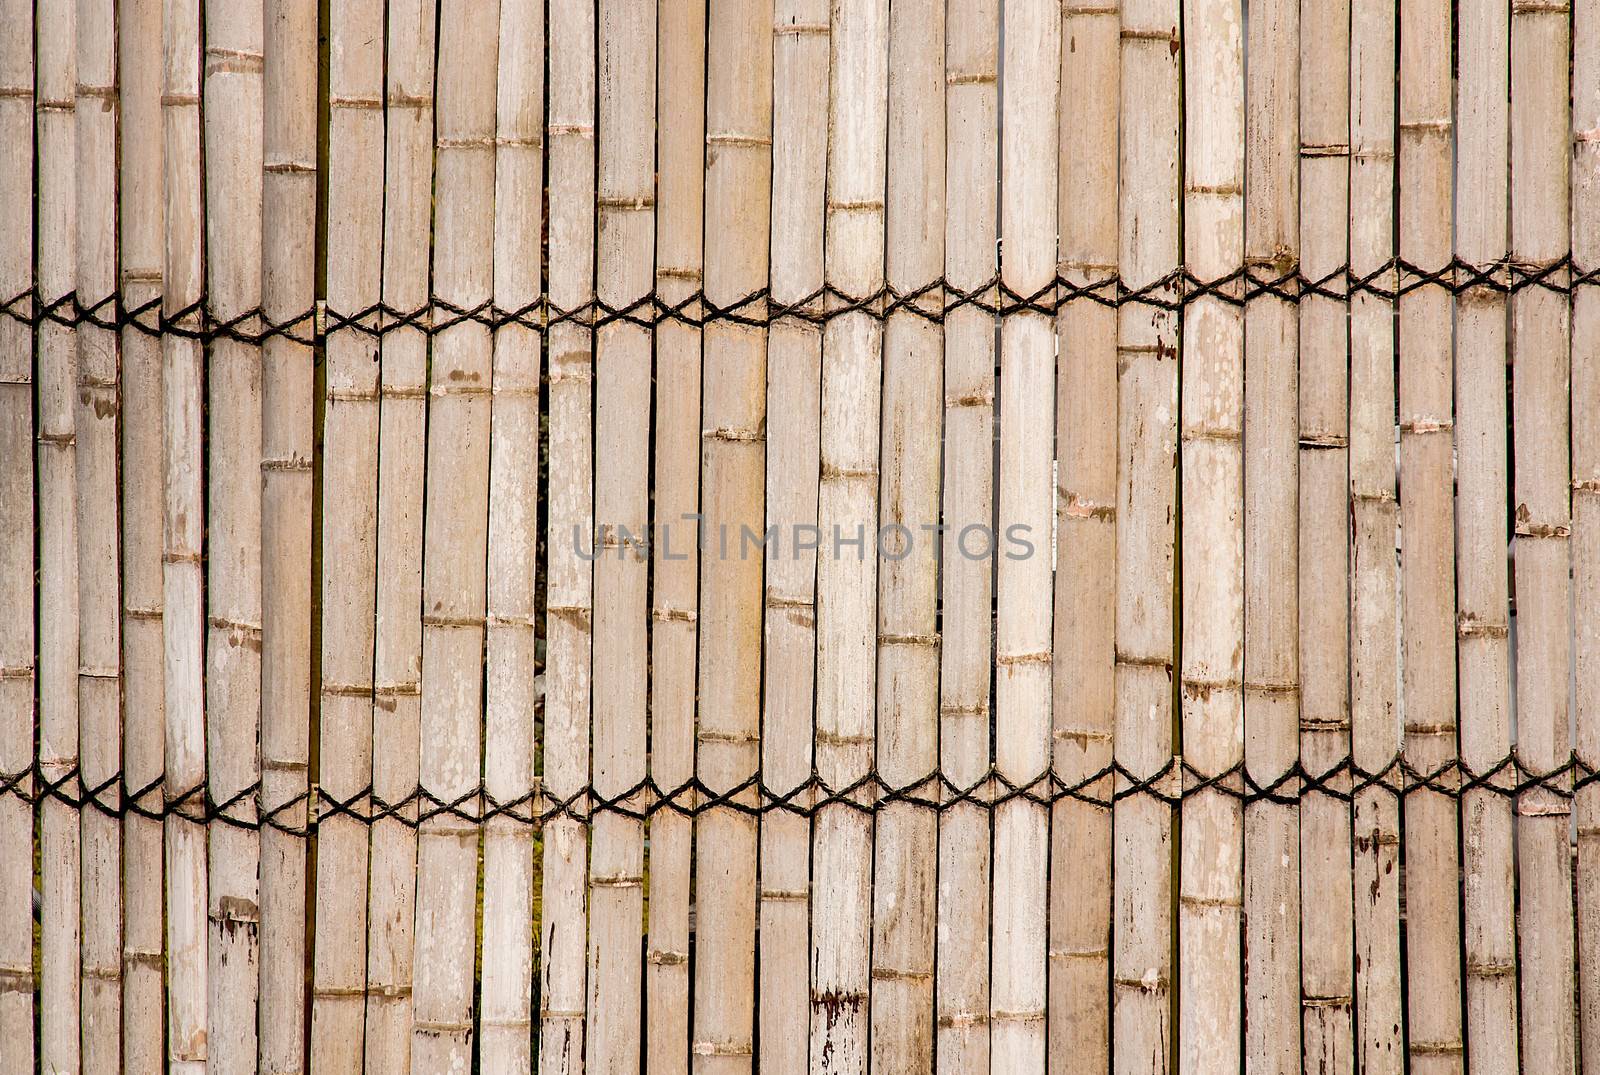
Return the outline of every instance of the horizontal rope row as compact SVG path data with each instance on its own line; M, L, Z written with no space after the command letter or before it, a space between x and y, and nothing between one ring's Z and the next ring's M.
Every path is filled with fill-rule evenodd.
M1580 270L1569 256L1534 266L1504 259L1481 266L1457 258L1441 268L1427 271L1396 257L1365 274L1346 266L1312 279L1297 268L1245 267L1217 279L1200 279L1183 267L1147 284L1132 288L1114 274L1078 282L1061 275L1032 293L1019 293L997 276L974 288L963 289L942 278L908 291L885 286L865 295L852 295L827 285L794 302L778 301L763 287L727 305L718 305L699 290L676 302L652 293L619 307L597 298L569 310L552 304L546 294L522 306L507 309L489 301L466 307L439 298L411 310L380 302L348 314L319 305L287 319L272 319L260 307L229 317L216 316L204 298L168 314L160 296L130 307L119 292L90 302L73 293L47 299L34 288L0 303L0 316L31 325L87 326L203 341L230 340L254 345L281 338L312 347L336 333L351 331L375 337L406 329L432 336L467 323L493 330L513 324L541 331L566 322L596 328L620 322L648 328L670 323L699 328L721 323L760 328L789 320L817 325L848 314L863 313L881 321L900 311L940 324L958 310L973 309L998 317L1025 312L1053 316L1070 304L1084 300L1110 308L1135 305L1171 312L1208 297L1235 306L1266 296L1294 304L1313 296L1340 301L1362 294L1391 302L1424 288L1440 288L1456 295L1476 289L1509 295L1532 287L1564 296L1600 283L1600 266Z
M1318 794L1348 803L1371 788L1402 798L1424 792L1456 798L1477 790L1511 798L1541 791L1566 804L1578 791L1600 781L1600 769L1574 755L1555 769L1539 771L1525 767L1514 753L1480 773L1455 760L1431 771L1420 771L1400 756L1378 771L1367 771L1348 759L1314 774L1298 762L1266 784L1255 779L1242 762L1218 774L1203 774L1176 756L1153 774L1139 777L1117 762L1074 782L1051 772L1019 785L992 767L979 779L962 787L938 771L906 785L890 786L874 771L840 788L829 786L814 768L808 780L788 790L771 789L757 773L732 788L716 791L697 778L667 789L648 777L619 794L606 797L589 786L563 798L537 788L510 800L499 800L479 787L445 800L420 787L398 801L386 802L369 786L345 798L309 789L269 809L261 802L259 782L219 801L205 785L169 795L160 778L130 792L120 774L84 789L76 767L50 779L37 766L0 776L0 795L33 804L53 802L114 817L132 816L159 821L175 817L197 823L218 822L246 830L270 829L296 836L309 836L330 818L347 818L368 825L389 819L411 829L441 817L474 824L502 817L527 825L542 825L558 819L581 820L608 813L643 821L663 811L690 818L714 810L733 810L753 817L776 812L808 817L838 805L872 815L898 803L943 812L966 804L990 810L1017 800L1048 807L1067 800L1103 809L1135 796L1174 806L1203 793L1219 793L1247 804L1263 802L1290 805ZM1103 785L1109 778L1116 785L1109 795ZM1563 813L1545 806L1538 813Z

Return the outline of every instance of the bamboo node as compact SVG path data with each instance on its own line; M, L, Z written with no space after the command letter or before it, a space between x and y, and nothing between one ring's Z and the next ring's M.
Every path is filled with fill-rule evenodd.
M1466 971L1469 976L1480 978L1499 978L1514 977L1517 971L1517 965L1514 960L1492 961L1477 961L1469 959L1466 963Z
M1044 1021L1047 1013L1042 1009L1010 1010L996 1009L991 1012L991 1022L1029 1023L1040 1023Z
M1351 1007L1353 1003L1353 997L1349 995L1318 995L1304 994L1301 1003L1303 1008L1329 1008L1342 1009Z
M688 959L687 951L652 949L647 954L646 959L647 963L657 966L680 966L687 965Z
M895 634L880 632L877 637L880 645L892 646L937 647L940 643L940 636L936 634Z
M1414 1039L1408 1042L1408 1049L1414 1055L1451 1055L1463 1053L1463 1043L1459 1040L1439 1041L1419 1041Z
M938 1027L946 1029L963 1030L988 1025L988 1012L958 1011L940 1015L937 1021Z
M1463 612L1458 616L1457 629L1458 638L1465 639L1481 638L1496 639L1508 638L1509 632L1508 624L1481 620L1475 613Z
M773 31L775 36L784 36L829 35L832 27L827 23L811 24L788 23L775 25Z
M731 1041L697 1040L693 1043L692 1051L699 1056L748 1056L753 1054L753 1047L748 1043Z
M932 971L899 969L880 966L874 966L871 971L871 978L876 981L898 981L913 982L928 981L932 979L933 975Z

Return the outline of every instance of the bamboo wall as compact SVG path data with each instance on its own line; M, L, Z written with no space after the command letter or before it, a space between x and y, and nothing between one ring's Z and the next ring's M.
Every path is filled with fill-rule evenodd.
M109 0L0 0L0 1072L681 1074L1600 1073L1600 0Z

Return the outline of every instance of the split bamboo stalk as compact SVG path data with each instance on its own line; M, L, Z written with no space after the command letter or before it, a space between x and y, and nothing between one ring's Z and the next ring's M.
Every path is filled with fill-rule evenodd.
M568 318L549 327L549 450L546 697L542 803L566 803L582 792L589 779L591 692L592 559L594 555L593 332L586 324ZM547 123L549 233L547 300L552 313L580 309L594 297L595 137L596 26L593 5L550 6L549 54L564 57L562 64L551 63ZM570 812L552 819L543 830L539 1071L556 1075L579 1075L585 1057L587 824L580 799Z
M818 519L824 540L817 567L816 768L823 789L837 795L866 776L873 767L877 618L878 433L882 379L883 324L867 311L842 312L837 306L848 299L831 298L835 308L823 331ZM832 15L824 273L831 292L854 298L871 295L884 284L884 218L888 69L888 3L834 4ZM844 802L823 807L815 816L810 1050L813 1071L826 1075L863 1073L868 1069L873 817Z
M318 1073L360 1073L366 996L368 825L360 818L370 800L363 793L373 777L373 672L376 587L376 527L379 455L379 340L366 327L332 330L325 340L323 427L319 796L348 805L354 814L328 812L317 823L315 942L312 963L311 1068ZM355 0L330 7L326 299L333 313L350 317L378 301L382 279L384 166L383 153L383 5L380 0Z
M699 505L701 331L687 323L667 321L655 330L654 525L652 532L650 744L648 761L651 779L662 789L678 789L693 780L694 764L698 567L693 519ZM705 5L697 0L660 0L657 5L658 35L656 149L655 284L659 300L670 305L688 302L700 288L703 244ZM691 1012L689 972L692 820L677 810L666 807L650 817L646 1009L648 1017L646 1075L688 1075ZM686 796L675 801L683 809L692 805Z
M207 358L206 545L207 552L206 731L208 789L213 802L226 803L245 793L230 813L247 821L256 818L259 762L261 647L261 347L221 336L210 342ZM205 83L202 103L206 226L207 309L215 322L228 322L259 306L262 280L261 228L264 11L257 4L204 4ZM255 1064L258 1028L259 902L260 833L216 819L209 825L208 1051L212 1068L239 1073Z
M120 376L122 540L123 789L131 801L150 811L160 804L163 757L164 696L162 666L162 373L160 340L132 326L122 331ZM118 5L120 280L123 301L130 310L160 304L163 263L161 71L161 6L158 0L135 0ZM163 1059L163 947L162 826L158 819L131 813L123 816L122 923L122 1063L127 1071L159 1070Z
M696 775L713 795L729 794L756 773L759 747L763 558L744 554L743 528L760 529L764 517L766 334L764 328L721 321L704 329L701 470L702 553ZM731 307L769 281L773 10L770 0L712 0L707 15L705 194L705 298L716 307ZM693 1069L698 1075L750 1071L753 1063L757 825L753 817L727 806L697 814L695 837L694 917L697 924L692 1037ZM748 790L738 800L748 806L758 801Z
M368 1070L408 1071L412 1046L414 926L418 810L414 802L419 778L424 462L429 341L423 329L390 325L381 340L379 421L376 622L374 646L371 773L373 805L391 813L371 825L367 920L365 1061ZM420 311L428 302L434 165L434 81L437 5L426 0L394 0L388 7L385 89L385 159L382 299L386 307L403 312Z
M1299 589L1298 625L1301 696L1299 748L1303 766L1313 777L1337 772L1350 755L1349 522L1349 439L1348 302L1340 297L1302 292L1300 307L1298 439L1300 480L1298 505ZM1352 872L1348 772L1326 777L1325 790L1311 789L1299 805L1300 991L1303 1070L1324 1075L1354 1075ZM1300 269L1305 278L1319 282L1340 272L1348 257L1350 134L1350 0L1305 0L1301 5L1299 175Z
M163 626L166 704L165 801L184 805L165 819L167 1031L167 1070L175 1075L203 1075L208 1061L207 919L207 831L201 820L206 773L204 675L206 613L201 559L204 536L204 347L194 335L169 332L163 336L164 453ZM200 13L198 0L164 0L161 109L164 140L165 247L163 315L191 333L202 324L197 309L204 287L200 90L201 86Z
M1173 764L1172 720L1174 527L1177 439L1177 316L1154 302L1127 302L1118 310L1119 464L1116 515L1116 759L1127 775L1118 779L1119 790L1128 789L1129 778L1148 782ZM1124 288L1147 289L1158 303L1173 300L1177 290L1165 282L1179 262L1179 5L1173 0L1124 0L1122 31L1119 257ZM1169 1070L1172 964L1172 807L1143 790L1120 799L1115 807L1113 961L1113 1021L1115 1070L1121 1075ZM1172 793L1180 783L1170 772L1154 789Z
M1055 332L1050 315L1024 309L1002 317L1000 347L999 534L990 535L990 554L996 558L995 757L998 776L1013 787L1036 785L1049 770L1051 737L1055 447ZM1004 0L1002 7L1000 218L1002 283L1014 294L1052 296L1057 258L1056 243L1061 15L1059 4L1045 0ZM1044 806L1021 796L998 805L994 813L993 974L989 1003L992 1062L999 1071L1044 1073L1046 1062L1047 939L1049 812Z
M1575 626L1577 753L1592 772L1600 765L1600 445L1591 422L1578 422L1572 429L1573 529L1572 543ZM1600 79L1575 78L1572 87L1572 128L1574 132L1572 254L1577 273L1592 272L1600 263ZM1593 963L1600 946L1600 789L1594 783L1577 792L1577 869L1578 960ZM1572 414L1600 413L1600 292L1592 283L1573 292L1571 398ZM1579 980L1579 1038L1584 1075L1600 1074L1600 984L1592 974ZM1594 0L1578 0L1573 13L1573 64L1576 71L1600 70L1600 8Z
M990 696L993 644L993 561L962 556L959 539L970 527L990 528L994 515L994 411L996 318L973 304L952 309L945 320L941 583L940 762L943 779L959 791L983 794L990 765ZM993 141L998 122L999 0L960 0L948 7L946 35L946 182L945 279L951 291L983 291L984 299L993 302L998 224L998 160ZM987 1072L991 1066L989 1034L991 822L989 807L979 800L948 804L940 814L936 959L936 1058L939 1075Z
M774 794L793 794L812 777L816 623L815 612L816 548L802 549L798 529L818 521L821 327L795 317L771 325L767 354L767 426L766 521L778 529L779 550L766 563L761 774L764 783ZM773 301L790 306L811 299L823 284L830 8L828 0L784 0L774 5L773 128L770 290ZM761 816L759 1011L760 1067L765 1074L807 1069L809 1037L810 873L811 819L788 811L768 811ZM667 421L658 401L658 420Z
M482 956L478 1048L482 1069L512 1073L532 1072L532 921L535 831L531 821L535 755L536 585L538 535L541 339L538 329L509 323L495 332L489 490L484 781L491 802L523 804L484 822ZM544 69L544 5L520 0L500 0L495 168L494 300L501 309L523 309L538 300L541 284Z
M644 778L647 743L649 458L651 398L651 341L647 328L621 319L598 329L595 340L595 516L599 529L594 570L594 632L593 785L599 797L619 797ZM645 298L653 286L656 12L653 5L623 0L599 2L597 296L609 307L624 309ZM641 1010L644 831L641 820L606 811L593 818L590 887L589 975L586 1064L601 1073L639 1071Z
M1300 790L1298 781L1285 779L1297 764L1300 708L1298 550L1298 305L1272 294L1249 300L1245 309L1244 483L1245 626L1244 643L1244 758L1251 784L1291 796ZM1244 806L1245 1066L1249 1071L1292 1071L1302 1058L1297 988L1300 980L1298 807L1295 803L1261 800ZM1298 270L1300 250L1297 156L1299 144L1300 0L1257 0L1249 10L1244 243L1245 263L1255 276L1278 280Z
M33 935L33 780L28 775L34 761L35 621L35 538L33 412L33 335L25 316L0 315L0 513L9 523L0 533L0 606L11 611L0 620L0 780L16 780L14 790L0 794L0 1008L0 1067L27 1072L35 1065ZM34 78L33 59L33 5L31 0L7 0L0 4L0 136L11 150L0 162L0 296L27 295L33 285Z
M1415 771L1429 775L1452 763L1456 755L1452 364L1449 334L1440 330L1450 319L1451 295L1440 287L1423 287L1399 299L1399 418L1400 426L1402 699L1406 760ZM1404 803L1407 1033L1409 1068L1421 1073L1461 1071L1462 1053L1457 808L1452 795L1412 786ZM1399 151L1399 251L1402 259L1427 271L1445 266L1451 255L1452 118L1451 113L1451 5L1443 0L1406 0L1400 6ZM1458 779L1452 771L1438 778L1437 784L1452 789Z
M1183 309L1181 403L1182 755L1201 779L1217 779L1239 765L1243 752L1245 623L1244 412L1245 399L1244 312L1237 304L1240 287L1198 297ZM1178 913L1178 1062L1181 1073L1240 1069L1243 1023L1241 921L1244 852L1242 806L1231 791L1243 782L1230 778L1183 800ZM1205 282L1238 272L1244 257L1245 82L1242 7L1233 0L1185 0L1183 241L1187 271Z
M81 1006L79 1034L84 1072L116 1073L121 1067L121 832L118 817L101 811L118 809L121 798L114 782L121 768L120 585L118 466L119 342L116 329L82 324L78 329L78 363L76 401L79 622L77 677L81 776L85 790L113 784L81 812ZM81 0L78 13L76 112L77 139L76 290L86 305L114 295L117 288L117 202L116 17L109 0Z
M877 772L889 789L912 789L919 799L937 795L937 785L928 781L938 762L937 532L942 431L942 332L939 325L906 308L890 315L884 328L882 393L877 655ZM870 1067L875 1072L931 1075L933 1069L936 812L916 802L889 803L876 817L873 911ZM888 285L899 294L913 293L942 276L944 257L945 138L944 89L945 17L943 1L890 5L885 271ZM944 293L936 289L919 301L920 308L937 310ZM783 410L783 398L774 395L771 410Z
M1455 299L1456 518L1457 652L1461 762L1470 774L1492 771L1511 752L1509 613L1505 508L1508 494L1506 381L1507 313L1506 294L1490 285L1463 291ZM1511 786L1511 773L1503 773L1490 788L1468 789L1460 806L1464 909L1466 1063L1472 1072L1516 1072L1518 1032L1512 802L1499 790ZM1491 272L1508 250L1508 151L1509 5L1502 0L1477 0L1460 8L1457 107L1458 154L1455 193L1458 257L1480 271Z
M1565 292L1532 285L1512 295L1513 561L1517 622L1516 671L1517 756L1526 771L1543 775L1567 764L1571 756L1569 679L1571 672L1570 526L1571 522L1569 309ZM1558 265L1570 251L1569 9L1567 3L1519 0L1511 12L1511 233L1513 262L1525 270ZM1570 837L1570 772L1518 797L1516 838L1520 929L1521 1062L1528 1071L1571 1072L1575 1064L1573 912ZM1557 266L1546 279L1558 289L1569 280L1569 269Z
M262 649L261 684L261 809L281 826L301 830L309 818L301 803L308 790L310 718L311 558L313 494L314 355L309 345L279 336L265 342L262 356L261 531ZM262 236L262 301L268 321L284 322L309 312L315 303L317 182L318 5L312 0L269 0L264 9ZM260 924L260 1070L271 1073L300 1071L305 1050L306 888L306 839L282 828L267 827L261 833ZM314 326L309 318L296 324L295 336L308 340Z
M1394 5L1378 0L1352 0L1350 131L1350 279L1372 278L1371 288L1356 291L1351 298L1349 431L1352 546L1350 598L1352 761L1364 778L1385 777L1357 792L1353 804L1356 1067L1358 1071L1394 1075L1403 1070L1399 935L1399 776L1392 768L1401 747L1398 684L1398 600L1393 293L1396 287L1393 201L1396 19Z
M414 1006L412 1069L418 1072L461 1071L471 1066L473 1053L481 800L483 684L493 349L488 326L466 320L439 330L432 341L428 410L423 579L423 640L420 785L428 800L457 804L457 808L421 819L418 831ZM443 304L470 310L492 298L493 278L498 6L452 0L440 6L435 151L433 293L435 325L449 316Z
M1067 300L1057 320L1057 447L1059 478L1055 520L1057 539L1054 629L1054 763L1056 778L1071 787L1107 770L1112 761L1115 649L1115 513L1117 458L1116 310L1088 297ZM1075 1071L1106 1075L1111 1065L1108 993L1111 916L1111 780L1103 777L1082 789L1101 803L1062 798L1054 806L1051 836L1049 1052ZM1060 277L1075 287L1103 286L1118 274L1117 149L1120 84L1118 2L1062 8L1061 107L1058 215Z
M76 423L79 360L75 327L47 319L36 328L38 551L38 774L49 785L63 780L62 790L72 796L82 785L75 771L79 760L79 568ZM36 302L51 303L75 291L77 230L76 0L41 0L36 11L36 131L37 223L35 261ZM40 1060L43 1070L78 1070L80 1059L80 827L77 812L65 801L47 795L38 808L41 889L39 1007Z

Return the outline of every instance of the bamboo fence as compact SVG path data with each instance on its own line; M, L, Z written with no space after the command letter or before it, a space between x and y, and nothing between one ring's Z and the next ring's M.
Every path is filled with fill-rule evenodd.
M1600 0L553 0L0 0L0 784L0 1072L699 1074L1600 1072L1600 297Z

